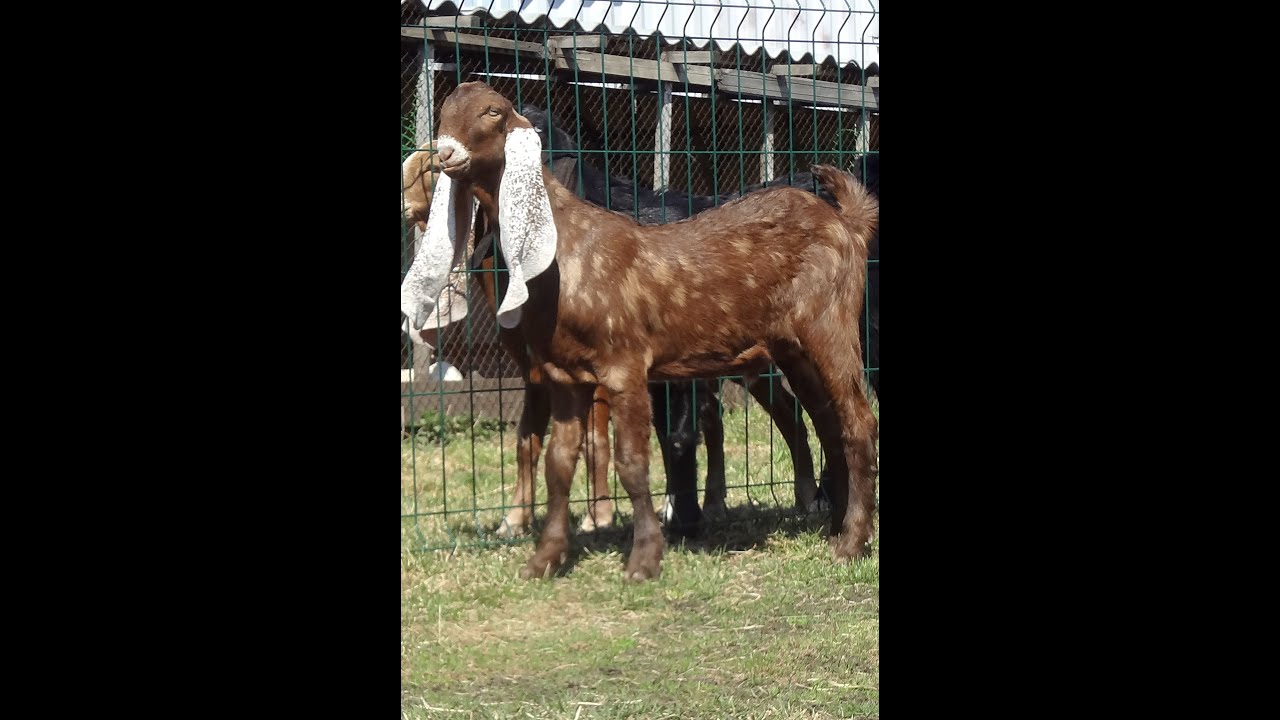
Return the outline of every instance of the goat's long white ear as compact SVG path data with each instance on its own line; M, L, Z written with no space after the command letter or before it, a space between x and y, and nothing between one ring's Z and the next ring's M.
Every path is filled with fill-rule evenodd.
M439 295L437 304L427 317L422 329L440 329L463 320L468 316L469 308L466 293L466 262L464 258L449 273L445 287ZM401 326L414 343L435 349L432 344L423 338L420 332L410 332L408 319ZM425 237L425 232L420 230L415 226L415 249L421 245ZM465 242L463 248L465 255Z
M505 143L505 167L499 187L499 211L500 243L509 274L508 288L497 313L498 323L505 328L514 328L520 323L523 305L529 297L526 283L545 271L556 257L557 233L546 188L542 177L541 144L535 129L517 128L508 133Z
M402 311L408 317L412 331L429 327L428 321L436 307L441 290L448 284L450 271L461 262L475 211L476 200L469 192L460 197L456 184L442 172L437 178L429 214L426 232L420 243L413 262L402 283Z

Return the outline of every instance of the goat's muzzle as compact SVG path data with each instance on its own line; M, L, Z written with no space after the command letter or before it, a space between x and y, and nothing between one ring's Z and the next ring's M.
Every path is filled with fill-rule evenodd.
M460 180L465 179L467 172L470 170L471 162L470 156L464 159L457 160L452 163L441 162L439 165L441 171L448 175L452 178Z
M469 167L470 161L469 155L457 159L452 162L448 162L454 155L454 148L446 146L439 151L437 155L438 164L442 171L454 177L456 173L463 172Z

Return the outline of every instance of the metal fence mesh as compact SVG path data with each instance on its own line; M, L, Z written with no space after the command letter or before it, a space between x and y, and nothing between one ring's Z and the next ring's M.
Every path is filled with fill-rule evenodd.
M788 99L764 100L745 91L731 74L717 80L714 88L585 70L580 66L558 69L552 44L563 38L562 58L578 50L634 61L679 60L713 48L662 44L658 39L549 25L544 17L531 24L509 17L430 15L417 1L402 5L402 52L401 161L430 138L441 103L462 81L482 80L520 107L531 104L543 108L574 141L579 165L588 164L645 188L661 188L722 197L763 181L793 178L818 162L851 169L858 154L878 154L879 110L861 110L863 99L872 95L867 69L825 61L811 77L857 91L849 104L816 103L798 90ZM402 522L429 548L489 542L513 496L516 426L523 402L521 374L498 341L496 321L473 270L460 281L468 309L465 319L442 327L433 347L412 343L402 330ZM741 512L793 513L791 457L769 417L738 384L719 379L729 504ZM745 54L739 46L699 65L733 72L762 73L788 60L769 58L763 50ZM401 224L401 278L414 258L414 227ZM663 466L655 438L650 464L651 489L656 496L664 492ZM579 464L572 497L579 510L586 501L586 456ZM631 508L614 477L612 483L617 516L624 522ZM823 456L810 425L809 441L818 470ZM659 135L670 129L666 163L657 149ZM706 476L706 447L698 448L699 472ZM778 392L787 386L780 373L771 377ZM546 499L539 462L538 500ZM789 61L811 62L800 50ZM671 94L664 113L664 90Z

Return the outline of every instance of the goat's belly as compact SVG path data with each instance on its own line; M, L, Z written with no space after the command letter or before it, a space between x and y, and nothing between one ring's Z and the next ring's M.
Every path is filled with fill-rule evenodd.
M679 380L697 378L710 378L723 375L755 375L764 372L772 361L764 347L759 344L737 353L709 353L688 355L656 363L650 370L650 380Z
M550 362L544 362L537 367L546 378L555 383L571 385L576 384L598 384L600 380L593 368L582 365L570 364L563 365ZM538 383L540 379L532 382Z

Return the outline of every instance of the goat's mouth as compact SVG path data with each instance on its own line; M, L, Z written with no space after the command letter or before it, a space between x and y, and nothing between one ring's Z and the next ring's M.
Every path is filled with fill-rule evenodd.
M456 178L460 175L466 173L470 168L471 162L469 156L468 158L457 161L451 163L447 162L440 163L441 170L452 178Z

